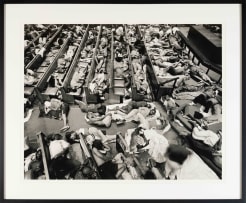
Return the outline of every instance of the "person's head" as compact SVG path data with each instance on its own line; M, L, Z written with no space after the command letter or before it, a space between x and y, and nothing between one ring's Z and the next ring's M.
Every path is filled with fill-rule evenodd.
M150 110L149 115L155 115L156 113L156 108L154 108Z
M60 100L62 100L62 94L59 90L57 93L57 98Z
M124 159L123 158L122 153L117 153L119 154L116 154L114 158L112 160L113 163L119 164L124 163Z
M62 45L63 43L63 39L59 38L57 41L58 45Z
M50 101L45 101L44 103L44 107L48 109L48 107L49 109L51 105Z
M81 53L81 57L84 58L88 57L87 56L87 53L84 49Z
M36 156L36 160L41 160L42 158L42 152L40 148L38 148L35 155Z
M101 115L105 115L106 111L106 107L107 106L103 105L102 106L98 108L98 113Z
M101 140L94 140L92 144L92 148L95 148L99 150L104 150L104 146Z
M95 136L92 134L88 134L90 135L87 135L85 139L87 143L87 144L92 145L95 140Z
M152 107L150 103L148 103L147 102L146 107L150 109Z
M58 134L54 134L53 136L53 140L61 140L62 139L62 135Z
M134 136L141 135L139 134L143 135L144 134L144 130L146 129L144 125L142 124L141 124L132 132L131 136L132 134L132 138Z
M69 131L71 132L67 132L66 131L65 136L68 142L73 141L76 139L76 132L74 131Z
M165 98L166 101L169 101L171 99L170 95L166 95Z
M178 145L172 145L174 144L170 145L169 146L165 154L166 159L166 164L168 164L170 168L174 170L179 169L180 169L185 161L191 153L189 150L182 146Z
M139 135L143 135L145 130L147 129L145 125L144 124L140 124L137 129L138 129L138 133Z
M214 93L214 92L213 88L207 88L204 93L210 97L213 97Z

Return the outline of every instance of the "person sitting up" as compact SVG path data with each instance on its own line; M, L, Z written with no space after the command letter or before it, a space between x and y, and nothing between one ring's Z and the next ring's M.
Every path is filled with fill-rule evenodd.
M166 152L168 145L168 140L162 135L158 133L155 130L151 129L147 129L149 128L142 124L135 129L131 136L130 147L130 151L134 153L134 152L137 153L148 150L147 151L151 158L156 162L160 164L164 162L166 160L164 156Z
M101 140L94 140L92 144L92 154L98 167L98 171L102 179L116 179L116 175L118 170L117 164L113 163L110 155L108 155L109 150L110 152L110 147L104 144L103 144Z
M61 112L62 117L64 125L63 128L60 129L61 132L63 132L69 129L71 127L68 124L67 117L69 110L69 105L66 103L61 101L60 99L53 98L49 101L45 101L44 104L44 112L46 115L50 113L51 111L51 115L54 112Z
M213 179L219 179L219 177L208 167L196 153L189 149L179 145L169 145L169 146L166 151L165 155L165 159L166 159L164 172L165 176L165 179L177 180L182 179L191 179L195 180L204 179L208 180Z

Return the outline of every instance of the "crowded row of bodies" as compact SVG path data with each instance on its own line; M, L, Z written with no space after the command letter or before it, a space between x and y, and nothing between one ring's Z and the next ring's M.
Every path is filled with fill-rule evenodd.
M69 86L69 92L83 91L83 86L90 71L93 55L98 41L95 74L89 85L90 92L98 95L100 101L96 104L85 103L83 99L75 99L74 104L78 106L82 112L86 113L85 120L91 127L71 130L68 122L69 104L63 99L63 95L59 90L55 97L45 101L39 105L40 115L63 120L64 126L55 133L43 136L49 152L42 150L42 147L35 149L28 145L28 137L25 137L25 177L30 179L47 179L44 168L43 156L49 154L48 169L50 179L179 179L221 179L221 162L222 130L208 129L211 124L221 122L222 116L222 106L219 97L220 85L216 83L198 66L191 60L186 49L182 45L177 35L178 27L171 25L106 25L101 27L101 38L97 40L100 30L100 26L93 26L89 29L88 38L81 53ZM77 40L81 40L86 31L87 27L83 25L67 25L55 43L53 51L63 44L64 36L70 35L71 39L68 51L59 60L56 70L53 74L55 84L60 87L63 81L56 77L57 73L66 66L66 62L71 62L76 50L79 46ZM114 76L125 80L125 88L123 101L118 104L105 104L105 94L109 86L109 68L108 63L112 52L114 55ZM154 103L147 72L151 67L154 71L157 79L163 81L175 78L176 82L172 93L164 95ZM137 124L135 128L111 135L101 129L111 128L112 121L122 126L130 122ZM89 154L82 162L71 156L71 149L76 145L85 145L88 150ZM25 39L29 39L32 34L40 31L58 29L55 25L37 25L25 28ZM30 46L30 53L24 56L27 61L31 55L37 54L42 50L43 42L49 39L48 33L35 45ZM175 128L178 135L178 143L172 144L166 137L167 133ZM142 101L134 101L131 89L134 80L138 93L144 96ZM36 76L34 70L27 70L25 77L31 77L35 83ZM193 75L201 81L189 85ZM181 120L185 119L192 128L188 130ZM159 111L156 103L161 104L166 114ZM32 106L27 98L27 114ZM212 164L208 165L201 157L205 157ZM177 101L188 101L179 105ZM111 49L111 41L113 41L113 53Z

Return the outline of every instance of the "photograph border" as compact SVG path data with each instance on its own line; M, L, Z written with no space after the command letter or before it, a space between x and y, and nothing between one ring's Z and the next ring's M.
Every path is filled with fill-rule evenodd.
M242 59L241 74L242 72L241 81L241 102L242 112L241 116L242 136L242 142L241 146L242 152L241 175L242 179L241 184L241 192L242 196L241 199L232 199L228 200L224 199L210 200L196 200L194 201L213 202L221 201L226 202L246 202L246 194L245 181L246 177L245 173L246 169L246 164L245 157L246 151L245 147L246 139L246 128L244 124L246 121L245 119L246 117L245 105L243 105L246 101L246 89L242 87L246 86L246 70L242 67L245 67L245 38L242 36L246 36L245 29L245 0L208 0L206 1L202 0L191 0L187 1L177 0L172 1L170 0L161 2L159 1L140 2L146 4L178 4L182 3L187 4L195 4L199 1L199 5L204 3L209 4L241 4L241 16L242 34L241 32L242 40ZM4 53L4 49L5 14L4 5L9 4L30 4L28 3L35 4L43 3L41 4L52 3L57 3L56 1L52 0L51 1L47 0L20 0L22 1L14 0L5 0L1 6L0 12L2 17L1 24L2 31L0 34L0 47L3 47L0 50L0 57L2 65L0 75L0 79L1 85L0 90L2 97L0 97L0 110L1 114L0 121L0 138L1 157L0 159L1 163L0 172L1 183L0 190L0 198L1 202L11 202L14 200L4 198L4 158L5 152L4 147L5 138L4 140L5 132L5 118L4 113L5 109L4 107L5 79L4 77L5 73L4 69L5 65L4 61L5 57ZM103 3L106 4L112 4L113 2L107 0L103 2L97 1L99 0L93 1L86 0L82 2L84 4L88 3L93 4ZM57 2L60 4L67 4L82 3L79 1L73 0L71 1L63 1ZM43 201L50 202L55 200L17 200L16 198L15 202L23 202L30 201L34 202L39 201ZM170 202L177 201L190 202L190 200L160 200L163 201ZM122 4L130 4L134 2L116 2ZM113 201L111 200L89 200L92 201ZM71 200L74 201L82 201L80 200ZM127 199L122 200L127 202ZM84 201L89 201L87 200L81 200Z

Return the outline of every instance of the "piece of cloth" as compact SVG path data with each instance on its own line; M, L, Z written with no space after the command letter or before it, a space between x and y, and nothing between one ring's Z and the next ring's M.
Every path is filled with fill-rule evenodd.
M201 129L201 130L196 127L193 128L192 136L194 139L203 141L206 144L213 147L219 140L220 138L217 134L210 130L205 130Z
M56 158L60 156L67 150L70 145L69 143L64 140L55 140L51 142L49 148L51 159L52 159Z
M144 134L147 140L149 140L149 145L147 146L149 150L148 151L149 154L156 162L161 163L165 162L166 159L164 155L165 155L167 149L169 144L168 145L168 140L162 135L158 133L154 130L150 129L151 130L146 130L145 129Z

